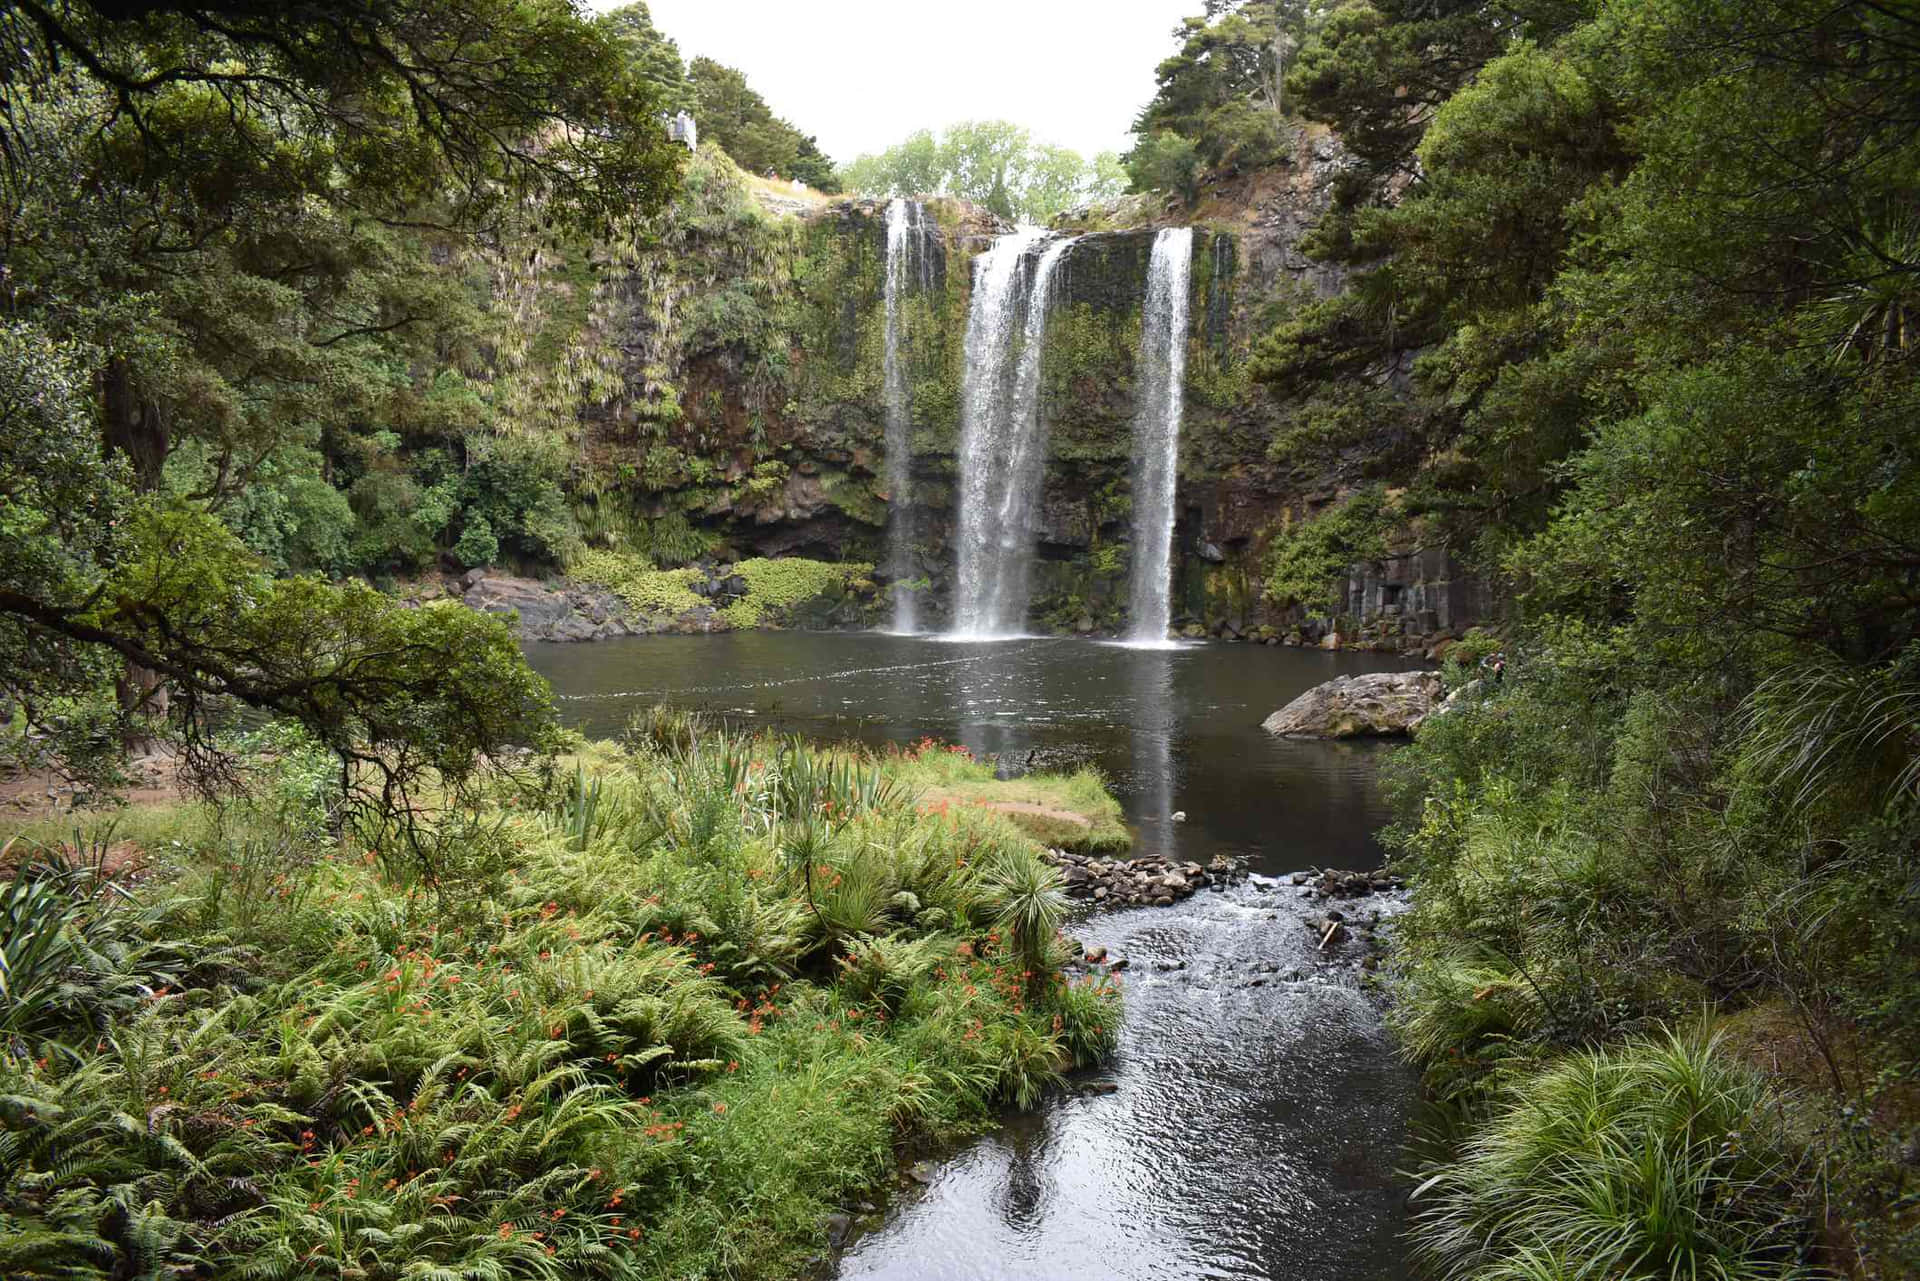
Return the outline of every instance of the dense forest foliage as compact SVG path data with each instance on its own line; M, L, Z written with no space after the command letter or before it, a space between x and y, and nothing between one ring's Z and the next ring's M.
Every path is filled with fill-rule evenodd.
M533 687L497 686L444 706L429 664L405 691L310 685L321 654L376 618L395 632L369 648L417 643L471 653L475 671L500 658L505 639L462 614L389 615L366 589L318 581L415 573L441 565L558 564L582 542L568 494L581 401L610 394L614 374L579 346L596 304L583 267L591 245L643 242L677 189L685 153L665 138L662 115L689 105L740 164L832 185L832 167L730 69L699 59L688 69L639 4L588 21L562 0L259 7L255 6L26 4L8 10L1 235L7 295L5 344L6 556L0 679L34 735L74 768L104 767L158 721L195 736L211 704L234 699L308 719L343 750L373 729L390 736L417 714L440 769L489 744L539 735Z
M1303 459L1361 449L1371 479L1325 517L1277 541L1269 590L1295 599L1411 524L1469 554L1510 600L1503 641L1476 640L1460 657L1508 647L1505 680L1475 684L1395 762L1407 810L1397 841L1416 884L1393 979L1402 1030L1450 1126L1415 1202L1422 1241L1447 1275L1478 1277L1912 1275L1919 1263L1913 1159L1920 1047L1920 385L1915 323L1920 319L1920 22L1905 5L1724 0L1366 1L1317 7L1222 2L1188 24L1128 160L1138 181L1196 198L1209 183L1285 154L1289 113L1330 123L1349 158L1310 251L1350 272L1338 297L1283 305L1258 350L1256 377L1300 408L1273 449Z

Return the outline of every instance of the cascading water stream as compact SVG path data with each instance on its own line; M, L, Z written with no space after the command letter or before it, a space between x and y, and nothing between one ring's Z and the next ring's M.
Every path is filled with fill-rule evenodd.
M909 380L901 349L904 297L917 274L924 288L927 261L924 209L918 201L896 198L888 204L884 300L885 478L889 502L887 573L893 584L893 630L907 634L917 630L917 600L915 591L899 586L917 576L913 559L914 515L912 500L912 429Z
M1159 231L1152 247L1138 367L1139 401L1132 432L1134 455L1130 642L1151 644L1166 643L1171 617L1171 560L1175 515L1179 437L1182 425L1193 229L1170 228Z
M966 339L961 440L958 581L953 634L984 638L1018 634L1024 625L1036 539L1035 530L1046 449L1044 416L1040 413L1040 381L1052 278L1075 238L1056 239L1043 250L1029 278L1024 267L1025 256L1048 237L1044 230L1026 229L1001 237L978 260Z

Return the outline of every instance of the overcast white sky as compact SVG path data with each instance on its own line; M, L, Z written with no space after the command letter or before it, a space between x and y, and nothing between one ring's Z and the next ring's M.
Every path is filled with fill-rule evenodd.
M972 0L958 5L916 0L647 0L656 25L677 42L684 58L704 55L740 68L777 113L818 138L823 149L839 164L887 147L919 127L938 129L959 120L1002 118L1027 126L1037 139L1071 147L1088 156L1105 149L1125 150L1131 120L1154 92L1154 68L1177 48L1170 34L1184 15L1201 11L1200 0ZM623 0L590 0L598 10L616 7Z

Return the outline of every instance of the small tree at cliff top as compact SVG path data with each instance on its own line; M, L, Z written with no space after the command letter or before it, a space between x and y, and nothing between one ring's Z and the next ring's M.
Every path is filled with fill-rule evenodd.
M1088 161L1072 149L1034 141L1028 130L1005 121L979 121L956 124L939 136L923 129L878 155L861 155L842 174L848 189L870 196L910 196L947 194L978 203L1006 217L1042 223L1078 203L1111 199L1125 189L1117 156L1105 152Z

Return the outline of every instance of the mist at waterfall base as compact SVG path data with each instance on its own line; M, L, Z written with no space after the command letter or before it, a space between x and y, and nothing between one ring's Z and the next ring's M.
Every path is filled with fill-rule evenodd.
M1394 1180L1415 1092L1351 966L1318 956L1299 918L1312 909L1289 885L1254 882L1160 907L1093 916L1071 927L1077 937L1127 955L1125 1022L1108 1094L1059 1096L937 1163L928 1187L905 1196L847 1249L840 1276L893 1281L1187 1281L1203 1278L1392 1281L1409 1275L1400 1238L1406 1189ZM954 740L1017 769L1095 764L1111 779L1142 853L1199 861L1230 852L1268 875L1310 867L1373 868L1383 855L1373 833L1388 817L1377 790L1378 747L1273 739L1258 722L1300 692L1334 676L1404 666L1382 656L1209 643L1169 651L1046 638L968 647L873 633L742 632L527 647L571 725L597 737L617 734L634 712L659 701L704 710L746 727L877 745Z

